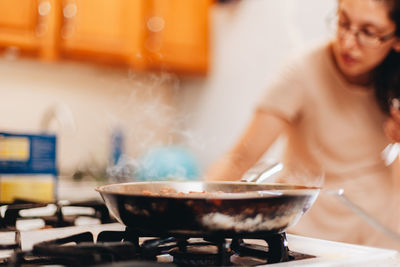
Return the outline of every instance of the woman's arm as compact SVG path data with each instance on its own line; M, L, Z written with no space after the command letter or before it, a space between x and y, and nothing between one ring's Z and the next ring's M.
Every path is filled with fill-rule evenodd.
M276 139L284 130L288 123L283 119L271 113L260 110L256 111L248 127L242 136L233 148L214 164L207 173L205 179L209 181L222 180L239 180L247 170L255 164Z

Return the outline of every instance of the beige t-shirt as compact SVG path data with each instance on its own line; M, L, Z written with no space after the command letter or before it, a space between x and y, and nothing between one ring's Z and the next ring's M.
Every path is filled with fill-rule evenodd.
M399 201L396 195L398 191L397 164L386 167L381 157L381 152L389 142L383 131L385 116L378 107L372 88L357 86L348 83L338 71L333 61L329 42L316 47L284 68L270 85L257 108L277 115L291 123L287 131L287 144L282 161L294 169L321 165L325 174L324 189L344 189L345 195L381 222L400 233ZM338 197L321 193L312 207L289 232L325 239L376 246L400 249L400 244L381 232L372 227L342 203Z

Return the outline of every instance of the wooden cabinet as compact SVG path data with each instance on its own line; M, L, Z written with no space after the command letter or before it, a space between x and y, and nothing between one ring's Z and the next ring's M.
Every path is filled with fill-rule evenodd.
M103 59L113 58L114 60L143 65L142 57L136 56L142 53L142 43L145 28L143 24L144 6L145 0L63 0L63 23L61 31L61 36L62 40L60 45L63 56L82 57L94 59L98 58Z
M102 60L109 62L127 64L138 69L159 69L180 72L204 73L207 69L208 57L208 14L213 0L0 0L0 47L17 46L22 50L37 52L40 57L50 60L68 58L73 58L93 61Z
M59 3L57 0L17 0L13 1L7 0L0 0L0 44L2 47L13 46L18 47L22 50L26 50L32 52L37 52L43 59L50 60L56 58L56 48L57 44L59 23L58 19Z
M38 44L36 34L36 27L38 18L37 9L37 1L31 0L14 1L0 0L0 41L4 44L22 46L31 49L36 49Z
M145 45L151 59L151 63L156 67L161 66L169 69L193 72L203 72L207 70L209 41L208 35L209 29L208 17L209 11L212 1L208 0L148 0L148 14L146 19L146 23L148 28Z

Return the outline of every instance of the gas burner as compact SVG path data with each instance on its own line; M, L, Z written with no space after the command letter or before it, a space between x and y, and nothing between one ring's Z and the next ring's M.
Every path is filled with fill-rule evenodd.
M47 204L39 203L35 203L24 201L16 201L12 203L0 203L0 231L5 231L16 230L16 224L17 218L20 218L19 210L38 208L47 206L45 205Z
M264 242L265 245L261 245L247 244L243 239L247 236L233 237L228 238L217 233L213 235L207 234L202 238L197 235L194 237L189 234L179 233L163 233L163 235L169 234L173 237L157 238L157 233L152 233L126 228L126 231L104 231L99 234L97 242L122 241L128 241L137 246L138 257L145 260L156 260L160 256L168 254L173 257L173 262L179 266L218 266L243 265L244 261L246 266L282 262L315 257L314 256L293 252L288 249L286 234L282 233L261 235L256 238L251 234L251 238ZM155 237L146 240L139 245L139 238L144 236L149 237Z
M92 233L86 232L62 238L50 240L35 244L31 251L16 251L13 256L9 259L8 266L28 266L50 264L57 264L63 266L92 265L102 265L109 263L127 264L129 262L146 262L164 264L172 266L225 266L244 265L249 266L270 263L289 261L300 257L305 258L313 256L301 254L296 255L290 252L287 246L285 233L271 235L260 238L266 242L265 246L248 244L241 239L237 238L227 239L222 236L209 236L203 238L180 235L173 237L153 237L127 227L124 231L103 231L98 234L96 242Z
M19 251L14 254L9 263L9 266L43 265L46 264L57 264L63 266L85 266L111 262L127 261L135 258L136 252L135 246L129 242L122 242L94 243L93 240L93 235L89 232L85 232L77 235L72 235L68 237L46 241L34 245L32 251L24 252ZM64 245L72 242L76 245Z
M97 201L92 201L69 203L64 201L60 201L56 203L39 203L21 200L17 200L12 203L0 203L0 232L9 231L15 231L19 228L18 223L22 224L25 222L36 220L40 220L38 228L51 228L71 226L75 226L78 220L84 216L88 218L96 219L98 224L104 224L116 221L111 218L107 209L103 202ZM76 212L65 212L66 209L88 209L84 213Z
M173 262L180 266L222 266L231 265L230 258L233 254L233 252L230 248L228 243L222 240L215 242L192 242L184 241L180 244L178 243L176 248L171 249L169 253L173 256Z
M180 234L167 236L165 232L158 235L145 235L141 232L133 230L117 223L98 225L86 225L80 226L20 232L21 249L13 249L5 251L0 251L0 266L10 267L15 266L28 267L48 265L66 266L85 265L106 267L107 266L119 267L132 266L228 266L259 266L271 263L286 253L280 252L274 256L272 251L279 251L270 246L275 241L266 242L266 236L260 235L258 239L254 234L250 237L241 235L237 237L211 236L209 232L203 237ZM288 262L283 262L283 266L295 266L299 265L316 266L326 265L333 266L353 265L362 266L399 266L400 258L398 251L359 246L292 235L287 235L289 245L292 250L287 250ZM14 238L14 232L0 232L1 244L13 243ZM279 235L285 240L285 234L275 235L275 240L279 240ZM225 257L220 255L219 251L225 252ZM280 247L287 247L286 241ZM83 261L76 262L76 258Z
M69 237L55 239L38 243L34 245L32 250L28 251L17 250L10 258L3 262L0 266L18 267L27 266L59 265L60 266L110 266L111 262L113 266L159 266L158 262L146 262L138 258L137 246L128 241L124 242L94 242L94 238L92 232L84 232L79 234L68 236ZM171 264L161 264L164 266L176 266Z
M244 243L242 239L233 239L231 246L234 251L240 256L245 256L256 257L261 259L263 258L268 259L267 262L270 263L285 262L290 260L291 258L289 255L289 250L287 245L286 234L282 233L283 234L276 234L268 235L258 238L264 240L269 246L252 245Z
M1 243L0 246L0 251L9 250L11 250L20 249L21 247L20 233L19 231L15 231L14 234L14 238L11 242L9 239L7 243L7 240L6 243Z

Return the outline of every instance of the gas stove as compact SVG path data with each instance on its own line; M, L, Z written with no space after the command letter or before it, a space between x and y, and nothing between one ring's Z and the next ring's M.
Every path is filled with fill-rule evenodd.
M86 208L92 206L91 218L97 218L96 223L92 220L85 224L76 224L78 214L65 214L68 206L58 204L52 207L54 214L50 215L41 215L45 225L37 229L12 225L11 222L16 223L38 217L29 213L38 208L50 209L47 207L38 207L34 202L33 207L26 203L20 203L15 206L8 205L6 210L1 210L0 239L0 266L40 266L47 265L70 266L211 266L268 266L272 263L278 266L360 266L400 266L400 258L397 251L374 248L315 239L282 233L270 235L221 236L214 234L200 236L184 232L170 234L166 233L146 232L128 228L112 220L104 210L101 203L95 203L74 203L75 207ZM23 212L22 207L30 207Z
M159 237L139 237L124 226L118 223L105 224L64 227L59 228L11 232L13 231L0 232L0 238L3 248L8 244L13 245L7 250L0 250L1 266L38 266L54 264L61 266L85 266L89 265L100 266L137 266L262 266L268 266L268 249L263 239L241 239L211 240L207 238ZM275 266L399 266L400 258L397 251L334 242L287 234L280 235L284 239L284 243L290 247L286 261L273 264ZM68 242L69 246L60 246Z
M109 214L108 210L103 202L95 200L85 201L80 202L60 201L53 203L40 203L21 200L17 200L12 203L0 203L0 232L15 230L24 230L38 228L54 228L79 225L81 221L86 219L87 223L93 224L93 220L97 223L105 223L116 222Z

